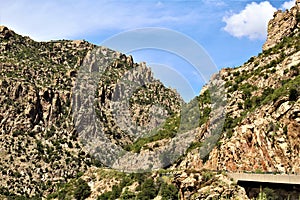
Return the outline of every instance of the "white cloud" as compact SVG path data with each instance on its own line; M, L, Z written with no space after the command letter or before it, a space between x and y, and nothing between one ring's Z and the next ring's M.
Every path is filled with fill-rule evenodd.
M295 0L289 0L291 1L284 2L281 7L283 10L289 9L295 5Z
M243 37L247 37L251 39L265 39L267 35L267 27L268 21L272 18L274 13L277 9L271 5L267 0L258 4L255 2L246 5L245 9L239 13L235 14L231 14L228 16L223 17L223 21L227 24L224 28L225 31L234 36L239 38Z

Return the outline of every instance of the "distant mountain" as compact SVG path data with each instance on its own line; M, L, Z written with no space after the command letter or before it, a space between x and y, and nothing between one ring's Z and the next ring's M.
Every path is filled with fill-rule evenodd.
M97 46L84 41L74 41L64 40L45 42L37 42L17 34L6 27L0 25L0 186L0 199L7 199L178 199L247 199L245 190L226 175L226 171L237 171L295 173L300 174L300 39L300 1L297 0L295 6L289 10L276 12L268 27L268 38L260 54L251 58L240 67L223 69L212 77L210 81L190 103L184 103L177 91L165 87L160 81L155 79L150 69L143 63L134 63L132 57L106 48ZM135 171L140 168L140 173L127 173L119 171Z

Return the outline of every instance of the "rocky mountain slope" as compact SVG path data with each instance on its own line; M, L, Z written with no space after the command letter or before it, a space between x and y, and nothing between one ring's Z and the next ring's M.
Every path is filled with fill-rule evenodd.
M216 170L241 171L262 171L292 173L299 173L300 168L299 145L298 147L300 130L299 120L299 86L300 46L299 37L300 5L298 1L292 9L284 12L278 11L274 14L274 18L269 23L268 38L263 48L263 52L256 56L251 57L244 65L233 69L231 68L222 69L219 74L225 82L226 94L227 94L226 117L223 129L223 134L204 166L206 168ZM190 166L192 168L200 168L204 165L199 164L199 158L197 151L188 154L187 158L176 167Z
M300 1L297 5L290 10L283 12L279 11L274 14L274 19L269 22L268 38L263 48L263 52L257 56L252 58L241 67L234 69L225 69L220 72L225 80L228 93L228 97L227 116L224 128L225 132L224 136L220 141L221 145L212 151L206 167L220 170L225 169L231 171L266 171L271 172L294 173L300 174L300 120L299 116L300 110L300 93L299 89L300 81L300 35L299 31L300 25Z
M236 171L300 173L300 89L300 43L299 39L300 4L299 0L291 10L276 12L268 27L268 38L260 54L251 58L243 65L234 69L227 68L214 75L209 84L202 89L201 93L186 105L174 90L164 87L162 83L154 78L150 69L143 63L134 63L132 57L103 47L98 47L85 41L71 41L65 40L45 42L36 42L27 37L20 36L3 25L0 29L0 199L25 199L29 198L68 199L209 199L247 199L246 192L226 175L226 171ZM141 169L162 166L166 169L140 173L124 173L109 168L124 151L133 157L123 157L128 160L141 156L146 159ZM191 140L181 156L169 158L174 152L169 150L155 161L155 155L164 151L167 146L176 140L177 132L182 137ZM121 115L126 117L118 117L118 110L127 110ZM130 164L121 169L128 169L135 166ZM86 76L93 71L96 76ZM104 142L98 138L106 137ZM125 98L127 104L121 104ZM89 110L90 105L96 109ZM131 85L133 81L138 85Z
M0 27L1 43L0 68L1 102L0 106L1 154L0 160L1 164L1 193L6 195L11 194L16 194L28 196L40 195L46 190L50 189L57 183L76 177L79 172L87 169L88 165L91 165L92 159L82 151L82 146L77 138L71 117L71 90L76 70L80 65L87 51L94 46L83 41L59 41L47 43L38 43L33 41L29 38L18 35L5 27Z
M0 61L1 76L0 80L1 90L0 123L1 137L1 193L7 195L43 196L51 192L56 185L76 177L92 165L100 166L99 160L91 157L83 146L73 121L72 110L76 110L77 103L85 103L76 101L77 96L72 95L74 85L81 66L88 51L91 51L97 47L84 41L66 41L36 42L27 37L20 36L2 25L0 29L1 43ZM134 69L139 69L130 79L139 79L148 81L144 86L145 92L141 91L131 99L131 114L137 123L153 126L162 122L148 120L151 109L151 105L143 103L147 101L155 104L159 103L165 108L166 112L162 111L161 115L165 117L176 114L182 101L176 92L165 87L158 81L154 79L152 73L143 63L139 65L133 62L132 57L127 57L123 54L99 47L113 53L109 57L109 66L103 74L95 92L96 112L101 124L105 128L104 133L115 143L122 146L133 142L128 133L121 132L112 119L110 107L113 90L119 90L113 94L124 92L121 85L115 89L116 81L128 71ZM153 95L154 92L160 95Z

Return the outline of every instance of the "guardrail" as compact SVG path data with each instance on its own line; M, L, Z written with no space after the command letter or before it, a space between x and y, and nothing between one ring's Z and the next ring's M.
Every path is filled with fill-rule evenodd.
M264 174L246 173L234 173L228 172L227 175L237 181L243 181L262 182L276 183L291 184L300 184L300 177L299 175L291 174Z

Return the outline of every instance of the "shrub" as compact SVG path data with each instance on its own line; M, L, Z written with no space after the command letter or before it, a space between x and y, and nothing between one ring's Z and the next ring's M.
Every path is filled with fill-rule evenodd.
M266 188L263 189L263 194L264 192L266 196L266 200L267 199L273 200L274 198L274 200L279 199L280 199L277 193L278 192L274 190L266 187Z
M168 185L166 183L162 183L161 190L160 192L162 197L162 200L177 199L178 199L178 189L173 185L172 184Z
M236 84L232 85L229 89L228 92L231 93L237 90L238 88L238 84Z
M243 109L243 104L240 102L238 102L238 107L239 109Z
M300 12L297 12L296 16L296 20L299 24L300 20Z
M146 179L144 183L141 186L141 192L137 195L137 199L146 199L144 200L152 199L156 197L158 192L157 188L152 178L147 178L149 179Z
M126 189L120 198L122 200L130 200L130 199L134 200L136 196L133 192L129 191L127 190L129 189Z
M74 196L76 200L83 200L90 196L91 192L91 188L90 187L84 180L80 178L81 179L78 179L76 188L74 192Z
M231 81L227 81L225 84L225 88L227 88L231 86L232 86L232 82Z
M283 132L286 136L288 132L287 126L284 126L283 131Z
M206 171L202 173L203 179L205 182L206 182L212 178L213 177L213 173L209 171Z
M234 72L233 73L234 76L239 76L240 74L240 72L238 71Z
M252 107L252 103L250 99L246 99L244 103L244 108L246 109L250 109Z
M106 192L102 194L99 196L98 196L97 200L110 200L111 198L112 193L113 192L110 191Z
M194 141L196 142L192 142L186 151L187 152L191 151L192 150L202 146L202 142Z
M293 88L289 90L289 100L292 101L296 101L299 95L298 91L294 88Z
M112 188L111 197L111 199L116 199L120 197L122 190L123 189L118 186L114 185Z

